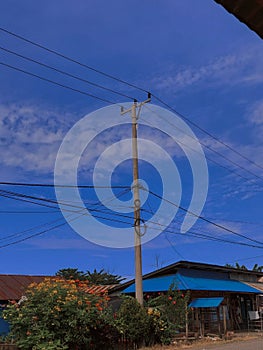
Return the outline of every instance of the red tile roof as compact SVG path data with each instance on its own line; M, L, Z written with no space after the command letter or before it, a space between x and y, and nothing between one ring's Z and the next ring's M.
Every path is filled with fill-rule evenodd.
M114 285L90 285L85 289L87 293L98 294L105 294L109 292L109 290L110 290L117 286L116 284Z

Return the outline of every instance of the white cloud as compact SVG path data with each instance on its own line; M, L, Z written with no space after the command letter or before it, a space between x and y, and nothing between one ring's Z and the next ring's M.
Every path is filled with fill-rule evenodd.
M248 113L247 118L250 123L255 126L262 126L263 124L263 100L259 100L251 107Z
M56 154L60 143L70 125L72 119L72 115L66 115L54 110L40 108L38 105L21 105L17 104L5 105L0 105L0 140L1 162L2 169L8 167L11 171L19 168L25 171L36 171L42 173L49 173L53 171Z
M206 88L210 85L217 86L222 83L230 85L243 83L252 84L263 83L263 63L258 58L263 53L259 53L260 47L251 47L240 52L231 53L220 57L216 57L211 61L197 67L190 66L184 67L172 66L166 72L162 72L159 76L155 77L152 82L157 89L164 91L165 89L171 92L179 91L191 86L196 85L199 83L205 82Z

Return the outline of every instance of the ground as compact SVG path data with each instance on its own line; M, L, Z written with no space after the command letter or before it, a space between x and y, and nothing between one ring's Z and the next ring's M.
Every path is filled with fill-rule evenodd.
M219 339L215 337L209 337L195 341L189 344L182 343L178 343L168 346L155 346L150 349L155 350L211 350L252 350L250 349L257 350L263 350L263 333L257 332L259 333L244 333L234 334L232 340L225 340ZM140 350L149 350L149 348L144 348Z

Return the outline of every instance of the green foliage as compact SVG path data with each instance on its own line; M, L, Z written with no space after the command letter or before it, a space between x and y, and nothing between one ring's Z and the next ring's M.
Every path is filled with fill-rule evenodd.
M237 263L236 261L235 265L227 264L225 264L225 267L234 268L244 270L248 270L248 268L244 265L239 265L238 261ZM263 267L262 265L254 264L254 267L253 265L252 271L261 272L263 271Z
M123 301L119 310L116 316L116 325L119 332L126 339L137 344L137 346L141 345L144 341L145 335L148 329L148 324L149 318L146 309L139 304L135 298L131 297L124 297Z
M156 343L169 344L175 332L185 326L185 319L189 294L184 295L172 286L167 294L149 298L145 306L141 306L133 297L123 297L123 301L117 313L113 314L107 303L108 297L86 293L87 286L89 282L77 280L67 280L59 278L52 278L38 284L32 284L26 292L26 299L18 305L16 302L10 303L2 316L11 324L11 334L8 336L14 339L19 348L26 350L105 350L114 349L120 338L124 339L138 347L142 345L152 345Z
M11 325L11 334L15 339L17 345L24 350L44 350L89 349L92 344L97 344L92 349L103 349L103 343L110 341L107 331L111 325L108 324L109 316L106 304L106 297L101 297L94 294L89 294L85 292L86 284L82 282L68 281L57 279L46 279L43 283L31 285L26 292L27 300L18 305L17 303L10 304L4 312L4 317Z
M105 285L120 284L125 278L120 277L122 276L112 274L102 269L98 272L95 268L93 272L89 271L85 273L75 268L67 268L65 269L60 269L56 274L56 275L68 280L73 280L88 281L93 284L101 285Z
M255 264L253 268L253 271L262 272L263 271L263 267L261 264L260 266L257 264Z
M93 272L87 271L86 276L86 277L89 282L94 284L105 285L119 284L125 279L120 276L111 274L103 269L102 269L99 271L98 272L95 268Z
M76 268L64 268L66 269L61 269L56 273L56 277L57 276L64 278L68 280L78 280L83 281L87 279L86 274L82 271L80 271Z
M148 310L148 314L152 315L155 335L157 342L164 344L169 344L174 334L181 330L185 328L188 310L188 304L190 296L189 292L183 293L174 286L176 285L171 285L167 293L163 293L156 297L149 298L147 302Z
M124 297L122 304L116 316L116 326L120 333L127 339L138 345L152 345L157 343L164 344L170 344L174 335L180 330L185 328L186 322L186 316L188 311L189 293L184 294L178 290L172 285L167 293L154 297L149 297L145 306L143 308L133 297Z

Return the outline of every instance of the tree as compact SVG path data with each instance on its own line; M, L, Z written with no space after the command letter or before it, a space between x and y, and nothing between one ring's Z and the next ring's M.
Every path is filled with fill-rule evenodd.
M139 348L144 342L145 336L148 332L148 321L149 317L145 308L139 304L135 298L129 296L125 296L119 310L118 311L116 317L116 322L119 332L123 335L125 339L135 344L135 348Z
M56 276L62 277L67 280L78 280L82 281L87 280L86 274L82 271L80 271L76 268L66 268L64 269L60 269L56 274Z
M258 264L255 264L253 268L253 271L262 272L263 268L262 264L260 267Z
M93 272L89 271L88 270L85 274L83 271L80 271L76 268L68 268L64 269L60 269L55 275L63 278L67 280L73 280L88 281L93 284L102 285L108 285L119 284L126 278L120 277L122 276L112 274L102 269L98 272L95 268Z
M235 265L227 264L225 264L225 267L233 268L238 269L244 270L248 270L248 268L244 265L239 265L238 261L237 263L236 261ZM263 270L263 266L261 265L255 264L252 270L253 271L262 272Z
M98 272L95 268L93 272L87 271L86 276L87 280L92 284L105 285L119 284L126 278L124 278L120 276L111 274L102 269L99 271Z
M27 299L18 305L15 301L9 305L3 314L5 319L11 324L11 334L14 338L18 347L24 350L66 350L103 349L105 345L108 350L110 347L109 342L114 332L113 317L110 317L110 310L107 306L107 297L85 292L86 282L53 278L46 279L42 283L30 285L26 293Z
M184 293L179 290L173 282L166 294L161 294L157 297L149 298L147 304L150 307L156 308L161 312L162 318L166 320L169 324L177 330L185 327L188 309L187 309L190 296L189 292Z
M227 264L225 264L225 267L237 269L248 270L246 266L244 265L239 265L238 261L237 263L236 261L235 265Z
M248 270L246 266L244 265L239 265L238 261L237 263L236 261L236 269L247 270Z

